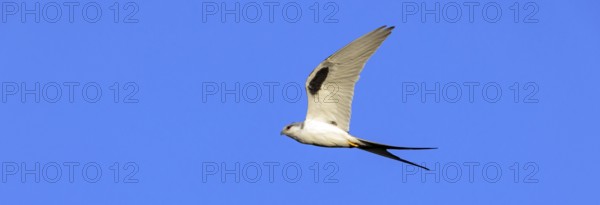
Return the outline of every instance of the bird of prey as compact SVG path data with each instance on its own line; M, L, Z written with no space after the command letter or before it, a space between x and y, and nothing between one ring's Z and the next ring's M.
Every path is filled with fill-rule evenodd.
M290 124L284 127L281 134L292 138L301 143L325 147L357 148L425 169L430 170L425 167L401 158L389 152L388 149L401 150L423 150L436 148L416 147L403 147L386 145L369 141L352 136L349 132L349 126L351 114L351 105L354 93L354 87L365 64L370 57L390 34L394 27L382 26L353 41L327 58L316 67L308 77L305 87L308 98L308 109L305 121Z

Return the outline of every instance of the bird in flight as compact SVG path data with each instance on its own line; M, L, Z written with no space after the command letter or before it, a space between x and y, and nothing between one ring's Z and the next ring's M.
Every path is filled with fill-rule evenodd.
M423 150L436 148L416 147L403 147L386 145L369 141L352 136L349 132L349 126L351 114L351 105L354 93L354 87L366 62L390 34L394 27L382 26L366 34L350 43L327 58L316 67L309 76L305 85L308 98L308 109L305 121L290 124L284 127L280 134L286 135L301 143L325 147L357 148L425 169L430 170L425 167L401 158L389 152L388 149L401 150Z

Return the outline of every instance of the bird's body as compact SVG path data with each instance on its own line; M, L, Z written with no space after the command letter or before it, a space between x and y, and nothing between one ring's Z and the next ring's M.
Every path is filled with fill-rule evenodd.
M390 34L393 27L383 26L355 40L330 56L318 65L309 76L306 83L306 90L308 98L308 111L304 122L290 124L280 132L302 143L325 147L357 148L426 169L425 167L400 158L387 151L388 149L409 150L434 149L431 148L399 147L376 143L365 140L352 136L349 132L352 99L354 94L354 87L365 64L370 57Z
M351 135L347 132L342 130L335 125L316 120L307 120L300 125L301 129L296 133L289 135L292 138L296 140L301 143L327 147L343 147L348 148L353 147L349 142L356 144L359 144L360 142L357 138Z

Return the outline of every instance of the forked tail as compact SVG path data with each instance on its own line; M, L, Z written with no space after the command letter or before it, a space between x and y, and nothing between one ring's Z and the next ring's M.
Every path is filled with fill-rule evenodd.
M357 138L358 140L364 144L365 145L359 145L358 148L366 151L386 157L406 163L415 166L422 168L429 171L429 169L428 168L409 161L401 158L389 152L388 149L405 150L419 150L436 149L438 148L416 147L403 147L393 146L372 142Z

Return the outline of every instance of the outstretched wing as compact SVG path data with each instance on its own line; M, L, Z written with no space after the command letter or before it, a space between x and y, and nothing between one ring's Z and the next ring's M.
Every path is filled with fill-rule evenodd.
M346 131L349 131L349 125L351 114L351 107L355 83L359 80L359 75L367 61L389 35L394 27L383 26L374 30L355 40L327 58L316 67L309 76L306 83L306 90L308 98L308 109L306 119L317 120L333 124Z

